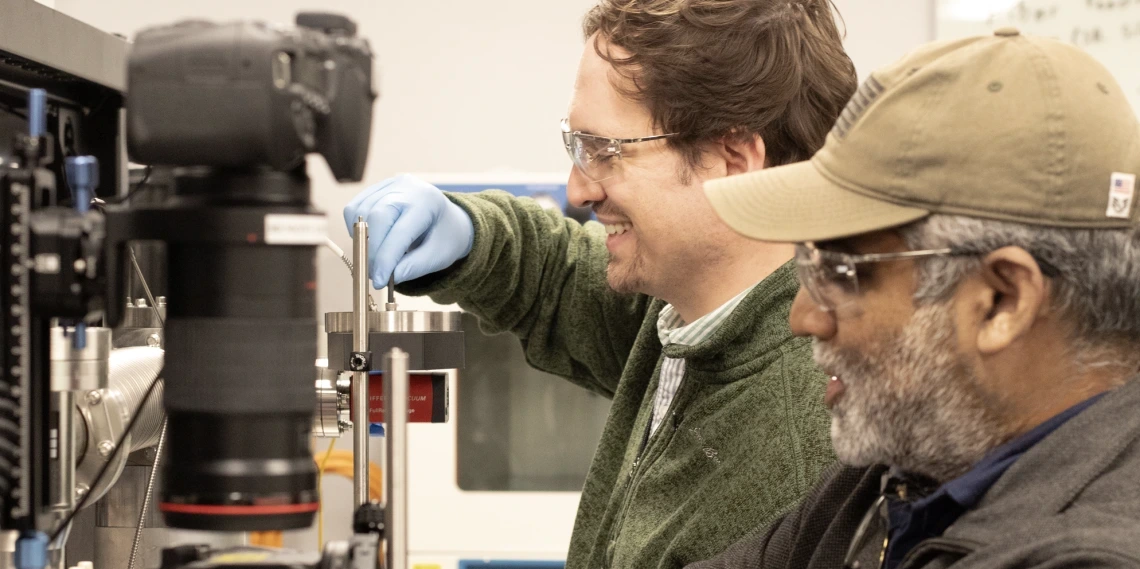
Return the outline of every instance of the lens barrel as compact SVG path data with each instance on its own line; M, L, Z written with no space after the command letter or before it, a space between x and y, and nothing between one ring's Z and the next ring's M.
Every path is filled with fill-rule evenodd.
M169 527L232 531L260 531L302 528L311 525L318 503L316 472L310 445L313 405L312 365L316 358L315 281L315 246L271 245L255 238L247 242L168 242L169 305L166 323L165 406L168 417L168 450L160 508ZM298 213L308 213L308 178L269 173L263 176L187 172L179 179L177 193L194 206L208 212L237 208L264 208L278 214L295 206ZM259 204L258 194L268 198Z

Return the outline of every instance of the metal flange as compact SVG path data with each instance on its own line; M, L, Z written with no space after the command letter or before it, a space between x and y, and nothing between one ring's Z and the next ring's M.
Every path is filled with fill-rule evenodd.
M451 332L460 331L462 312L456 311L394 311L368 312L367 317L369 333L382 332ZM352 333L354 314L350 312L331 312L325 314L325 328L327 333Z

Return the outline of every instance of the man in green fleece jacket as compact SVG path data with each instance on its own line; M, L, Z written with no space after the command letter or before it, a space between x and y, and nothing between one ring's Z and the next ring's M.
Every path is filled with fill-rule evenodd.
M568 556L568 569L671 569L708 557L791 508L833 460L822 396L826 380L812 363L810 342L792 337L786 321L797 287L789 246L747 241L718 219L700 188L705 180L803 160L813 155L855 88L856 80L827 0L603 0L585 18L586 44L561 138L573 162L567 190L574 205L591 207L601 223L580 223L500 191L469 195L448 194L407 175L387 180L357 196L343 211L349 227L361 216L369 223L370 276L378 289L393 276L404 294L427 295L440 303L456 303L479 318L484 332L510 331L520 339L529 363L613 399L611 411L584 487Z

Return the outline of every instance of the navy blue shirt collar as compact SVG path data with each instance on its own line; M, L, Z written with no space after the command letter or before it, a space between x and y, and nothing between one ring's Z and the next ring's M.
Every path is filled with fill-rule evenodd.
M899 566L909 551L926 539L940 536L955 521L963 514L978 504L989 489L1023 454L1066 422L1090 406L1102 397L1102 393L1073 406L1025 433L994 449L965 474L944 484L929 495L910 501L888 496L888 520L890 539L886 553L884 569L892 569Z

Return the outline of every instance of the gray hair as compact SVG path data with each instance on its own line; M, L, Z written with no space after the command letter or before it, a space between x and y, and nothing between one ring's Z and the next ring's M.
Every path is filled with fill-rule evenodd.
M1125 365L1135 371L1140 364L1140 233L1132 229L1077 229L1049 227L952 215L936 214L900 228L901 236L912 250L950 248L983 254L1007 246L1017 246L1027 251L1043 266L1051 266L1058 274L1049 280L1050 307L1072 323L1074 347L1078 360L1087 365ZM962 280L981 265L981 256L943 256L924 259L919 264L919 281L914 300L919 304L944 301L950 298Z

